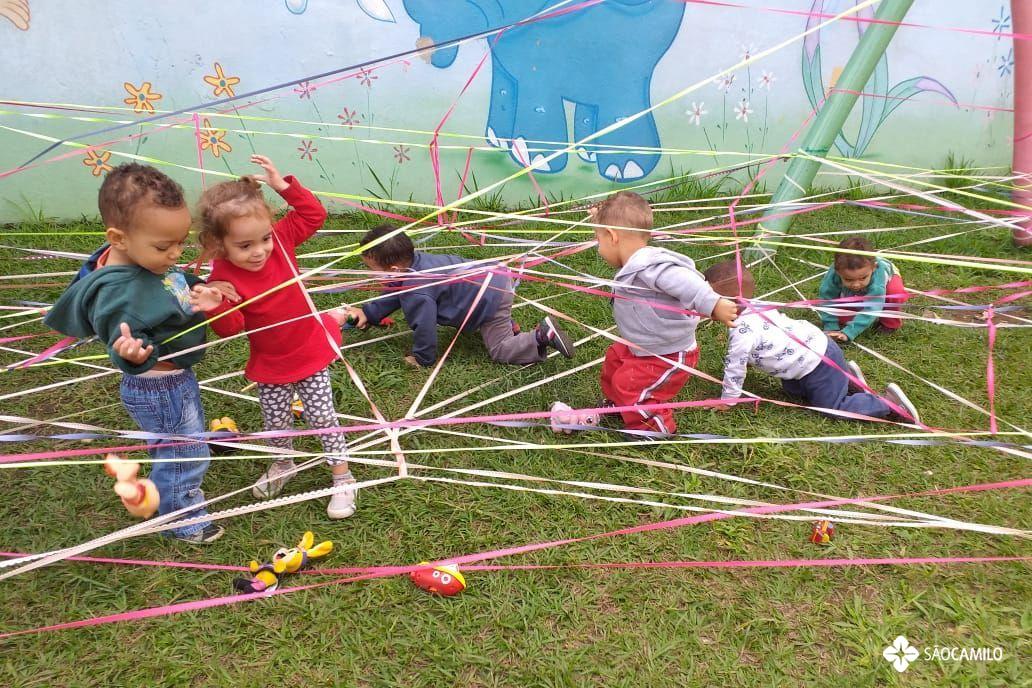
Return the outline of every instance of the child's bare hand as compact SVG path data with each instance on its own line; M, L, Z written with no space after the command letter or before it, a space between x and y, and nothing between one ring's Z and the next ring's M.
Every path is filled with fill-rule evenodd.
M738 308L735 303L727 299L719 299L712 312L710 318L723 324L727 327L732 327L734 321L738 316Z
M275 166L271 159L263 155L255 154L250 157L251 162L260 166L265 170L265 174L258 174L253 176L258 180L267 184L277 192L281 192L290 186L288 184Z
M839 342L849 342L848 338L845 334L840 331L832 331L826 333L828 337L835 340Z
M240 302L241 298L233 284L227 281L211 281L213 282L208 282L206 286L217 290L221 293L223 298L235 304Z
M136 365L141 364L149 358L153 351L153 345L143 346L143 340L134 338L128 324L123 322L120 325L121 336L115 340L112 346L114 352L122 358Z
M219 289L197 283L191 290L190 297L190 303L195 311L206 312L217 308L223 302L223 293Z
M359 329L366 329L369 324L368 319L361 308L347 307L344 310L349 320L353 320L354 326Z
M409 365L415 367L421 367L418 361L413 355L409 354L404 357L404 362Z
M328 312L331 318L341 327L349 326L365 329L369 323L362 310L343 305Z

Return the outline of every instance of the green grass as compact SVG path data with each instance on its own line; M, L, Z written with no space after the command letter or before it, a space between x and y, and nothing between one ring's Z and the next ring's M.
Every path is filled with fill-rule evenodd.
M721 570L554 570L469 573L469 590L453 600L428 597L403 577L360 582L153 620L0 640L0 684L17 686L88 685L266 685L458 686L1027 685L1030 584L1026 564L1007 563L936 566ZM365 490L354 518L328 522L322 502L310 502L225 521L228 534L212 548L196 548L152 536L125 541L96 552L101 556L241 564L295 542L306 528L337 544L326 566L404 564L565 537L570 538L692 514L682 510L411 480ZM424 431L402 439L410 461L437 467L479 468L540 476L791 503L807 496L623 461L621 457L643 458L733 474L790 488L848 497L909 492L1026 477L1026 460L996 451L969 447L811 443L610 447L581 452L555 450L447 451L491 443ZM807 522L740 518L652 533L590 541L498 561L512 564L693 560L1030 555L1030 548L1019 539L951 530L887 528L839 524L834 542L824 549L809 543ZM64 563L5 581L0 593L0 632L231 593L231 573ZM131 524L100 468L91 465L2 470L0 509L4 550L37 551L71 545ZM986 331L910 322L896 337L867 336L865 343L915 372L985 406ZM881 432L879 428L822 418L802 411L768 406L725 413L679 412L680 429L742 437L792 437ZM473 403L560 372L572 364L555 359L525 371L491 364L477 336L463 337L425 401L424 407L501 376L500 380L460 403ZM70 420L127 430L132 424L118 404L117 379L110 377L2 402L2 413L44 419L85 411ZM387 417L404 415L427 376L400 363L408 340L402 337L352 351L349 358ZM1026 491L995 491L901 500L897 505L969 521L1028 528L1032 515ZM996 346L999 417L1027 428L1032 344L1026 330L1000 330ZM910 225L910 230L871 236L883 248L945 233L926 218L840 207L797 218L795 233ZM875 386L898 379L931 425L956 430L985 430L987 418L854 350ZM898 676L880 654L899 633L918 646L1003 646L1006 659L997 663L918 661ZM558 397L582 407L600 398L595 368L489 405L484 414L544 410ZM100 229L93 223L52 226L41 219L4 229L32 236L2 236L1 244L89 251L100 238L59 234ZM926 289L1012 281L1005 273L900 262L907 284ZM549 305L597 327L613 324L607 301L525 281L518 294L533 298L556 295ZM984 231L917 248L941 253L1028 259L1010 246L1004 231ZM262 460L214 462L204 483L209 497L246 486L264 470ZM86 369L56 365L0 375L0 395L82 375ZM246 431L261 429L256 404L205 392L207 416L232 415ZM243 368L245 343L215 345L197 369L200 379ZM77 269L69 260L21 261L22 253L0 248L3 275ZM52 300L61 289L30 280L3 282L2 300ZM463 425L454 429L545 444L563 441L545 430ZM338 411L368 416L368 408L340 366L333 367ZM716 326L700 327L701 368L719 378L723 343ZM777 263L793 281L816 272L791 258L826 264L831 258L820 251L782 250ZM590 250L563 260L566 265L600 277L613 274ZM291 482L290 493L320 488L328 481L320 467ZM766 397L783 398L776 382L753 372L746 387ZM87 445L41 441L3 446L8 453ZM711 397L713 387L693 379L680 399ZM769 269L759 274L760 292L785 284L783 275ZM596 338L579 350L579 362L602 356L606 344ZM369 221L334 217L329 227L361 230ZM316 238L308 248L328 248L358 234ZM390 474L387 469L354 465L361 480ZM595 431L575 438L578 442L616 441L619 437ZM699 259L719 249L698 244L680 249ZM523 327L532 327L538 315L526 307L515 312ZM700 504L686 498L650 495L671 505ZM461 249L476 257L506 253L507 249ZM10 345L37 351L52 338ZM237 392L245 382L238 377L217 384ZM660 214L662 224L689 219L687 214ZM461 244L460 236L440 235L434 244ZM341 297L320 294L316 303L327 308ZM37 323L0 336L42 331ZM462 477L433 470L419 475ZM309 437L297 447L317 450ZM4 352L3 365L20 358ZM95 345L76 354L101 353Z

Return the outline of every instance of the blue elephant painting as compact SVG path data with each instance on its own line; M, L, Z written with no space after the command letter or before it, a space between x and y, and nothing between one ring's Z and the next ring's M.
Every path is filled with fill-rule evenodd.
M488 40L492 59L491 95L485 135L490 145L507 150L514 161L541 172L558 173L567 166L566 154L545 162L546 157L570 142L565 104L574 104L572 141L580 139L651 106L650 88L653 71L680 29L686 3L679 0L612 0L513 27ZM553 0L404 0L405 11L420 26L420 45L442 42L494 28L505 27L532 17L555 5ZM659 163L661 142L651 113L590 142L595 150L579 150L578 156L596 165L601 176L618 181L632 181L648 175ZM447 68L455 61L459 45L435 50L429 59L436 68ZM382 0L359 0L368 15L391 21ZM377 13L369 10L373 4L381 8Z

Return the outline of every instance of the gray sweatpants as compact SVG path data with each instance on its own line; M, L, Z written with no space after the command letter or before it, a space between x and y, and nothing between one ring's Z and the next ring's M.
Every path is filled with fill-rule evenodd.
M514 335L511 316L513 297L511 281L507 278L497 287L503 290L496 313L480 327L480 332L491 359L497 362L515 364L524 364L542 361L545 357L543 347L539 347L534 330Z

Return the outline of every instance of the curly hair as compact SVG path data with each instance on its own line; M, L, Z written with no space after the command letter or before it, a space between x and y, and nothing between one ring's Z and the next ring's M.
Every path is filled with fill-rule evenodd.
M202 195L197 207L197 218L200 223L198 239L205 252L210 254L219 252L231 221L239 218L265 215L271 219L273 215L263 196L259 182L251 176L244 176L237 180L220 183L206 190Z
M186 206L182 187L166 175L153 167L134 162L120 164L110 171L105 178L98 193L98 204L101 217L106 227L112 227L127 231L131 230L136 214L142 207L151 206L173 209L181 208Z
M876 260L874 256L848 253L836 253L834 261L834 266L836 270L854 270L869 266L876 266ZM839 248L858 251L874 252L874 247L869 241L861 237L854 236L844 240L839 244Z

